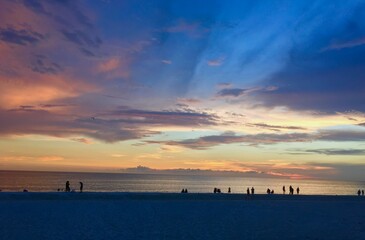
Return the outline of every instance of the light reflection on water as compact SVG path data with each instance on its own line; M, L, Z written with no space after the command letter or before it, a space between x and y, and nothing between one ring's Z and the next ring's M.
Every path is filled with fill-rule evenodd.
M282 194L282 186L285 185L288 193L290 184L295 188L300 187L300 194L321 195L355 195L358 189L365 189L365 182L351 182L329 181L280 179L272 178L255 178L233 177L211 176L194 176L172 175L141 174L109 173L74 173L52 172L36 172L14 171L0 171L0 189L3 191L21 191L26 188L30 191L41 192L57 191L58 188L63 189L67 180L71 182L71 189L78 190L80 181L84 182L84 191L101 192L180 192L182 188L187 188L190 192L211 193L215 187L220 188L223 192L227 192L229 186L233 193L245 193L248 187L254 187L256 193L266 193L267 188L274 189L276 194Z

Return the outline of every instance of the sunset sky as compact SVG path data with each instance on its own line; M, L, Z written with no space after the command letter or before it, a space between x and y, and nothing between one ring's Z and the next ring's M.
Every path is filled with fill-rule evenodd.
M1 0L0 8L0 169L70 171L115 171L140 165L158 169L183 168L246 171L296 178L319 178L345 180L364 180L365 164L365 1L346 1L196 1L129 1L109 0L75 1Z

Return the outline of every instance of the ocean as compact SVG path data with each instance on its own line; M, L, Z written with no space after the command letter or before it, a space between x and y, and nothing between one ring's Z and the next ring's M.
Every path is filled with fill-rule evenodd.
M0 171L0 190L4 192L10 191L13 192L27 190L33 192L53 192L59 189L62 191L65 187L65 182L70 181L71 188L78 192L80 180L84 185L84 191L93 192L159 192L174 193L179 192L184 188L193 193L212 193L214 188L219 188L225 194L230 187L232 193L246 193L247 188L254 187L257 194L265 194L268 188L273 189L276 194L282 194L282 186L286 186L287 193L290 185L295 188L300 187L300 194L313 195L355 195L359 189L365 189L365 182L334 181L312 180L301 180L270 178L253 178L218 176L204 176L152 174L106 173L87 173L65 172L46 172L24 171Z

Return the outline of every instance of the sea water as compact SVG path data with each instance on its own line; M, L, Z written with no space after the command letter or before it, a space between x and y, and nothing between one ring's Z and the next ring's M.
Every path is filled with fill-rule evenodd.
M246 188L255 187L255 193L261 194L265 194L268 188L272 190L277 194L282 194L282 187L286 185L286 193L288 193L290 184L295 189L300 187L300 194L313 195L353 195L357 193L358 189L365 189L365 182L328 181L318 180L306 180L274 178L256 178L220 176L202 176L180 175L152 174L107 173L87 173L65 172L45 172L23 171L0 171L0 190L4 192L7 191L23 191L23 189L34 192L43 192L62 191L65 187L65 182L70 181L71 189L78 191L80 182L84 182L84 191L97 192L179 192L184 188L193 193L212 193L214 188L219 188L224 194L230 187L232 193L246 193Z

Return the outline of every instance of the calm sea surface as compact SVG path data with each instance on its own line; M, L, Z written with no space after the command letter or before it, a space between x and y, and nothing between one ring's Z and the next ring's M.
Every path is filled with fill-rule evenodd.
M256 193L266 193L267 188L274 189L276 193L282 193L282 186L285 185L288 193L289 185L300 188L300 194L307 194L336 195L355 195L358 189L365 189L365 182L316 181L314 180L293 180L287 179L265 178L224 177L218 176L194 176L172 175L142 174L110 173L81 173L47 172L14 171L0 171L0 189L3 191L21 191L25 189L36 192L44 192L57 191L58 188L64 189L66 180L70 181L71 189L79 190L79 181L84 182L84 191L97 192L180 192L182 188L187 188L189 192L202 193L211 193L215 187L220 188L223 192L227 192L229 186L233 193L242 193L246 192L247 187L254 187Z

